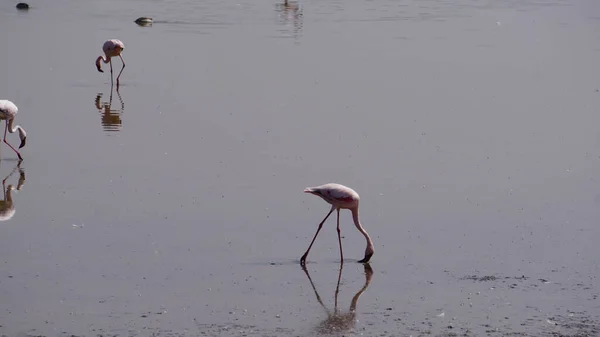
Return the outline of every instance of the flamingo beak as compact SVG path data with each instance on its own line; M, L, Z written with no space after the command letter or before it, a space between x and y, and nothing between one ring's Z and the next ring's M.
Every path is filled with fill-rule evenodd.
M26 144L26 138L27 137L23 138L19 147L19 149L24 147Z
M368 263L371 258L373 255L373 253L370 253L366 254L364 258L361 260L357 262L359 263Z
M315 193L315 191L311 188L305 188L304 193L316 194Z
M100 68L102 67L98 64L95 66L97 66L97 70L102 73L105 72Z

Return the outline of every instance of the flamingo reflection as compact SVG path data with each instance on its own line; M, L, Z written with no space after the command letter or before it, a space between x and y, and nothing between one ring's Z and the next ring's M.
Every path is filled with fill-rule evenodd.
M327 318L320 322L316 328L317 332L320 334L337 334L347 332L353 330L356 324L356 308L360 297L366 290L371 282L373 275L373 271L369 263L364 264L365 282L363 286L352 298L348 312L341 312L338 308L338 299L341 277L342 276L343 264L340 264L340 266L334 300L334 309L332 313L324 304L311 278L306 266L302 266L303 271L305 272L314 291L318 302L325 310L327 314Z
M109 132L114 131L118 131L122 128L122 124L121 115L124 109L124 104L123 100L119 91L116 91L118 97L120 102L120 109L111 109L113 93L112 88L110 97L108 102L101 102L102 93L98 93L95 99L95 105L101 115L101 122L104 130Z
M17 190L20 191L25 183L25 174L24 170L20 167L21 163L20 161L11 172L2 180L2 184L4 196L4 200L0 200L0 221L6 221L11 219L14 215L16 211L14 205L12 197L12 191L16 189ZM16 188L11 184L6 187L6 182L18 169L19 175L18 183Z
M276 4L276 11L279 15L280 21L284 26L291 26L292 33L292 37L296 38L300 37L303 26L303 13L302 8L298 2L299 1L290 1L286 0L282 3Z

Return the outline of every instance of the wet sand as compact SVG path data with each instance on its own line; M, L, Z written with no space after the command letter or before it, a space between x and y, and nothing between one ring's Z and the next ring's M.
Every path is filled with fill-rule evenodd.
M328 335L407 336L600 336L599 262L600 216L600 66L600 5L595 1L407 1L303 1L297 9L275 1L60 1L31 3L29 11L18 11L13 3L0 3L0 37L3 42L1 96L19 105L16 122L29 132L21 165L7 145L0 148L0 176L4 179L0 234L0 336L305 336ZM337 182L354 188L361 196L361 221L374 240L376 252L368 268L358 263L366 245L347 211L341 213L345 263L340 273L335 219L329 219L309 256L306 272L298 262L329 207L321 199L302 193L304 187ZM119 92L111 90L109 72L98 73L94 65L105 39L123 40L125 66ZM155 18L152 26L141 27L132 22L141 15ZM8 141L18 145L18 136L11 134Z

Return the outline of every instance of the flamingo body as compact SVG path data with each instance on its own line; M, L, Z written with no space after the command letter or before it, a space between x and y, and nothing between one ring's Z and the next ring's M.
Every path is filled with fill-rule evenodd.
M13 218L16 212L16 211L13 205L12 198L9 202L9 200L4 200L0 201L0 222L8 221L9 220Z
M6 124L4 136L4 141L10 148L14 150L20 160L22 160L20 153L10 144L8 142L6 138L8 132L13 133L18 131L21 142L19 148L25 147L26 143L26 133L24 129L20 126L13 126L14 122L16 116L18 111L18 107L12 102L8 100L0 100L0 120L5 120Z
M358 193L349 187L335 183L329 183L319 186L306 188L303 192L312 194L321 198L331 205L331 209L324 219L319 225L318 229L307 250L300 261L303 266L307 256L316 238L324 223L333 211L337 209L337 228L341 260L343 263L343 253L341 239L341 233L339 219L341 209L347 209L351 211L356 228L364 235L367 242L364 258L358 262L367 264L374 253L374 248L373 243L369 235L362 226L359 219L359 206L360 198Z
M112 40L107 40L103 45L103 51L107 56L112 57L118 56L124 49L124 43L121 41L117 39L110 39Z
M357 192L346 186L335 183L330 183L319 186L306 188L303 192L313 194L320 197L334 207L344 209L350 209L359 205L360 198Z
M117 77L117 87L119 86L119 82L120 76L125 66L123 58L121 54L124 49L124 43L117 39L106 40L102 48L105 55L103 56L99 56L96 60L96 67L99 72L104 72L101 67L101 62L110 63L111 77L111 85L113 82L112 58L117 56L121 59L122 63L122 68Z
M13 119L15 118L17 113L18 113L18 108L12 101L8 100L0 100L0 119L2 120L6 120Z

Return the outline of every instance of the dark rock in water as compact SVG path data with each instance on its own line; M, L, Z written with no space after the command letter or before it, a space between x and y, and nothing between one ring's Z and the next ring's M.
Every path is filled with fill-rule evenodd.
M29 5L26 3L18 3L16 6L17 9L25 10L29 9Z
M151 26L153 22L153 19L149 17L140 17L134 21L135 23L141 26Z

